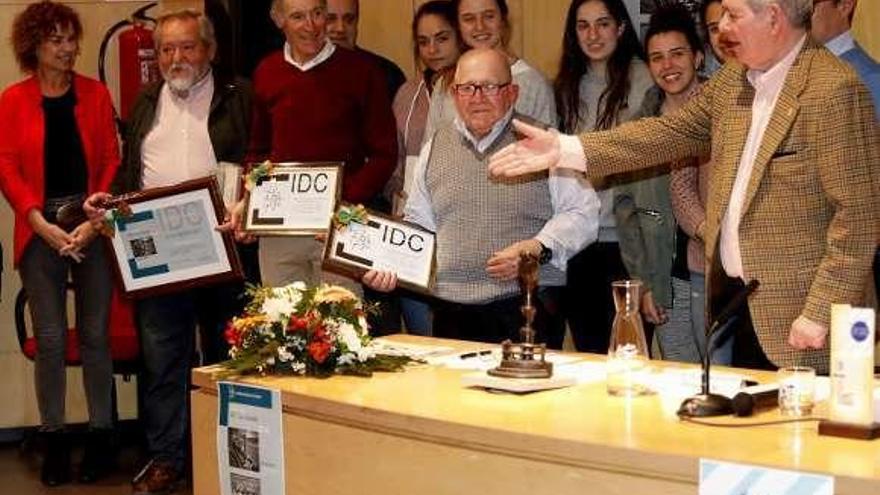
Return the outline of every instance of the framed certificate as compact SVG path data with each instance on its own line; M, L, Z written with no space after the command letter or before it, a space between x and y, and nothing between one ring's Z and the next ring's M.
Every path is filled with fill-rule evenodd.
M114 215L114 237L107 239L115 259L114 270L126 294L132 297L142 297L174 292L205 285L243 279L243 273L231 234L218 232L216 228L223 215L222 201L215 178L211 177L185 182L174 186L150 189L127 195L124 200L131 210L129 216Z
M398 277L398 284L402 287L429 294L434 286L435 268L435 235L413 224L393 219L383 214L368 211L363 223L352 221L346 225L331 229L326 242L323 263L325 269L359 278L370 269L395 272ZM340 209L351 208L343 205Z
M257 235L312 235L325 232L329 229L341 193L342 163L280 163L271 166L271 170L253 180L246 197L246 206L243 229L247 232ZM256 168L266 166L254 164Z

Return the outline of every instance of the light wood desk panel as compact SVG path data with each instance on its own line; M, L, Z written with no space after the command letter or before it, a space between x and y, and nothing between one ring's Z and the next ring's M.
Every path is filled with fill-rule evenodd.
M880 443L817 436L816 423L757 427L743 429L715 428L679 422L673 415L675 404L655 396L627 399L608 397L603 382L523 396L495 394L460 387L461 371L424 366L401 373L377 374L373 378L339 377L324 379L270 377L243 381L283 390L286 479L288 494L406 493L447 494L470 492L525 494L545 493L576 494L696 494L699 458L704 457L836 475L838 495L880 494ZM215 384L204 370L195 370L193 380L198 389L192 392L195 494L219 494L216 449L217 400ZM764 420L777 417L775 410L757 417ZM425 341L416 337L400 337L413 341Z

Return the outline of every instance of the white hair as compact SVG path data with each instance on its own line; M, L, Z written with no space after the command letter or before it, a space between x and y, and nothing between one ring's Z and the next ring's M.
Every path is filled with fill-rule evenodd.
M164 13L156 20L155 35L155 42L157 49L160 45L161 41L162 29L166 23L175 20L179 21L192 20L198 23L200 39L207 48L212 49L217 46L214 28L212 23L207 16L202 13L190 8L183 9Z

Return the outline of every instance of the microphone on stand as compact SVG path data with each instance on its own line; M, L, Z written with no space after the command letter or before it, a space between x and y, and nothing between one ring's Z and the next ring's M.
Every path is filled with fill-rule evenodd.
M681 405L677 413L679 417L705 417L727 415L734 412L731 399L723 395L710 393L710 354L714 347L713 336L723 330L733 321L735 316L746 302L748 297L758 288L759 284L758 280L751 280L737 293L712 322L707 333L706 346L704 350L702 364L702 385L700 394L686 399Z

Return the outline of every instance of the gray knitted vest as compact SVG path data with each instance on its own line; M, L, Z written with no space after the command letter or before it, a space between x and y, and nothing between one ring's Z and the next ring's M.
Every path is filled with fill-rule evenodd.
M437 227L437 282L435 293L441 299L460 303L479 304L517 295L520 291L518 281L500 282L490 278L486 271L487 260L496 252L518 241L534 237L553 215L553 211L546 173L533 174L512 179L491 179L487 170L488 156L516 139L509 125L490 148L481 154L450 124L443 126L435 133L426 172L426 185L430 196ZM548 264L541 267L540 285L561 285L565 283L565 273Z

